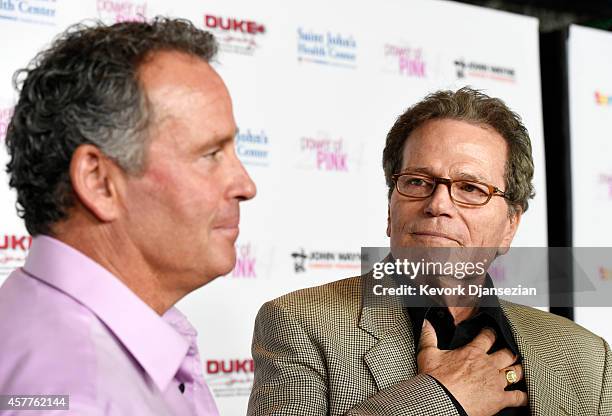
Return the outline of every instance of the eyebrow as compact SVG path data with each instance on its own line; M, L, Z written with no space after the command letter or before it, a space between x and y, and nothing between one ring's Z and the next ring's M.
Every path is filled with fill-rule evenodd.
M491 182L490 180L479 175L477 175L465 172L458 172L456 176L457 179L461 179L473 181L489 183Z
M472 181L489 183L490 181L488 179L476 174L465 172L459 172L453 175L452 175L454 180L465 180ZM409 167L405 169L404 168L403 172L411 172L424 174L430 176L438 176L432 173L432 169L428 167Z
M202 153L208 151L208 150L217 146L222 146L227 143L234 141L236 136L238 133L238 129L236 129L233 135L226 136L222 137L216 137L211 140L201 143L194 147L194 150L196 154Z

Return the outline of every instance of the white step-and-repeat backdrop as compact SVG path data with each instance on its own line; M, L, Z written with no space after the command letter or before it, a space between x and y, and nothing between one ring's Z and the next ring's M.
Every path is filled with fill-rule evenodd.
M612 33L579 26L570 26L568 42L569 90L570 96L570 137L572 181L573 243L575 247L612 247L612 75ZM609 317L612 312L612 308L606 308L584 305L575 309L575 321L604 337L612 344L612 328ZM600 278L595 284L608 288L612 287L612 257L597 266L598 270L591 274Z
M68 25L92 17L108 22L144 19L160 14L188 18L199 27L215 32L222 47L217 67L232 93L240 132L236 141L237 151L258 186L258 197L243 205L241 231L237 244L238 262L234 271L185 298L179 305L198 329L205 374L223 415L244 415L253 375L250 348L253 320L261 303L287 292L360 273L359 253L362 246L387 246L386 230L387 202L381 159L386 133L401 112L431 91L471 85L500 98L521 115L532 136L536 169L536 197L522 221L514 246L546 246L546 198L537 19L443 1L390 0L362 2L313 0L306 2L226 0L218 1L112 0L4 0L0 2L0 38L3 42L0 63L0 141L1 145L16 95L11 86L11 75ZM23 262L29 242L25 229L15 213L15 196L8 188L6 174L0 169L0 279ZM6 150L1 146L0 166L7 162Z

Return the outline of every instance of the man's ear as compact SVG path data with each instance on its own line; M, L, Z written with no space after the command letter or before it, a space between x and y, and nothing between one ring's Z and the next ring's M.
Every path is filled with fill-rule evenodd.
M505 228L500 246L498 249L498 255L502 255L507 253L518 228L522 214L522 209L519 207L515 207L512 215L510 216Z
M388 237L391 237L391 227L390 210L390 202L388 205L388 211L387 224L387 228L386 233Z
M86 144L77 147L72 157L70 165L70 177L73 190L77 198L86 209L101 222L110 222L117 218L119 211L119 205L116 180L118 180L115 164L94 145Z

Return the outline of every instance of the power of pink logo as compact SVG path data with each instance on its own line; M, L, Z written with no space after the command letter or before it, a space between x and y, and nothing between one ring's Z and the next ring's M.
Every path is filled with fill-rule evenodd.
M611 200L612 198L612 175L608 174L602 174L604 173L600 174L600 183L601 183L607 186L608 190L608 196Z
M256 267L256 258L251 243L244 244L238 245L237 244L236 249L237 255L236 264L230 276L236 278L257 278Z
M0 141L3 141L5 139L9 123L11 118L13 114L13 109L14 108L11 107L7 108L0 108Z
M423 56L422 48L413 48L389 44L384 44L384 54L386 59L391 59L399 74L404 76L411 77L422 78L426 77L426 65Z
M328 171L348 171L348 155L344 147L344 143L342 138L334 140L328 138L306 137L300 138L300 147L302 152L312 154L315 160L315 165L317 170Z
M147 2L138 2L123 0L97 0L96 4L99 17L109 23L116 23L130 21L138 21L143 22L146 20L147 10Z

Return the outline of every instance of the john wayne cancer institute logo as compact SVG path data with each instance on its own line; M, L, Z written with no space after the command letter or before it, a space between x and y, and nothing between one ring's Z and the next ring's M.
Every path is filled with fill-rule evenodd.
M344 269L357 270L361 270L361 253L357 252L342 252L319 250L306 251L302 248L291 253L294 265L294 272L297 274L309 271L316 270Z
M219 43L220 49L224 52L248 56L252 56L260 46L257 41L266 33L265 25L253 20L222 16L211 14L204 14L204 27L214 33Z
M458 58L454 63L457 78L461 79L468 78L489 79L494 81L498 81L510 83L516 82L516 72L514 68L505 67L497 65L492 65L475 61L467 61L462 58Z

